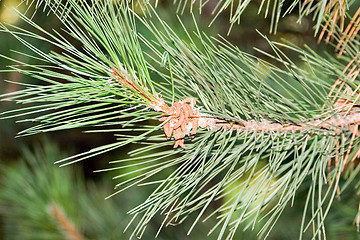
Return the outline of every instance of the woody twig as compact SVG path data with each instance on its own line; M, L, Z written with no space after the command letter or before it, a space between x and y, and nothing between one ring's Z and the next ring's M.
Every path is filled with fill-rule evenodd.
M128 78L126 74L118 73L118 70L112 69L113 73L118 81L122 83L132 90L136 91L150 102L149 107L155 111L164 113L166 115L158 119L163 123L163 127L167 140L174 136L175 142L174 148L180 147L185 148L184 140L187 135L194 139L197 129L202 128L211 130L222 129L241 131L283 132L290 132L303 131L312 134L320 133L321 130L333 130L335 135L344 130L354 131L354 127L360 125L360 111L353 111L345 113L339 111L337 114L327 118L321 118L314 120L301 123L287 124L283 124L264 120L260 121L239 119L238 121L230 121L212 116L208 114L201 113L199 108L195 107L197 101L193 98L189 97L174 103L170 106L165 103L164 99L159 96L155 96L150 93L142 86L140 87Z

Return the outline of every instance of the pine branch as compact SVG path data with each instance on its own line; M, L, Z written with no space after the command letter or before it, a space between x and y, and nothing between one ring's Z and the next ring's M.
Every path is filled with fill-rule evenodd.
M272 1L268 0L254 1L249 0L241 1L228 0L224 1L174 1L174 3L178 2L178 11L182 13L185 11L186 7L189 7L190 11L193 11L195 4L199 4L199 12L202 12L204 7L211 8L213 16L213 22L222 14L227 11L229 12L230 31L234 24L239 24L241 16L247 9L251 5L258 9L258 14L264 12L265 17L266 19L269 15L271 19L270 29L270 33L276 33L281 18L294 12L294 9L299 8L299 22L304 16L313 15L313 19L315 23L315 34L319 33L319 41L323 38L325 33L329 30L326 39L328 42L338 22L341 29L343 29L347 12L354 3L354 1L342 0L296 0L286 4L286 2L278 0ZM321 26L322 28L320 33Z
M184 221L191 215L196 216L189 230L190 233L201 218L217 218L217 222L211 232L218 230L218 238L232 238L239 227L252 228L260 219L265 219L260 235L266 237L287 205L291 204L298 190L306 181L310 180L301 231L311 229L312 233L320 238L325 235L325 220L335 196L340 193L340 176L353 159L357 158L360 144L358 133L359 118L357 94L354 99L339 92L335 97L329 93L345 67L341 62L331 58L323 58L311 51L269 41L274 54L264 53L283 67L277 66L245 53L223 39L213 39L202 33L197 27L195 32L189 32L183 25L183 32L189 39L182 39L153 9L149 18L137 16L126 3L89 2L69 0L70 11L66 11L67 6L56 1L48 6L64 25L65 32L48 33L32 21L19 13L24 20L40 33L31 32L20 28L3 28L30 49L44 62L40 65L30 65L18 62L27 68L14 67L16 70L43 81L45 85L38 84L26 85L23 90L4 96L9 100L32 106L3 113L5 117L25 116L36 113L41 116L27 119L40 124L22 132L22 135L81 127L94 127L93 132L113 132L118 141L59 161L64 166L123 146L133 142L142 143L142 147L130 153L131 158L112 162L120 165L107 170L126 169L130 170L118 175L117 193L136 185L154 185L154 190L144 202L129 212L139 219L132 235L141 237L146 227L157 213L164 214L163 226ZM62 49L57 53L46 53L28 42L28 37L37 39ZM302 65L293 63L279 48L286 47L299 53L302 57ZM174 137L176 147L185 147L185 133L193 136L196 132L196 137L186 142L186 149L175 149L165 148L172 144L164 139ZM81 47L75 47L66 37L81 43ZM144 121L159 120L163 123L156 126ZM208 207L218 200L221 205L215 209ZM123 125L131 129L133 133L124 133ZM146 28L143 32L137 29L138 24ZM165 136L157 130L164 128Z
M117 80L148 100L150 103L149 107L158 112L164 113L168 116L158 119L164 123L163 127L168 140L173 134L176 142L174 148L180 146L185 148L184 141L185 134L193 130L192 137L194 137L198 127L205 128L212 131L221 128L228 130L270 132L280 132L284 131L288 132L301 131L310 134L319 134L319 130L311 130L316 128L329 130L332 129L339 133L344 130L351 130L354 135L358 136L357 129L360 122L360 113L357 111L352 111L357 99L352 103L342 98L335 105L339 114L322 119L300 123L283 125L279 123L275 123L265 120L258 122L251 120L247 121L240 119L232 122L217 118L213 116L199 112L199 109L195 109L196 100L192 98L187 98L179 102L175 102L170 108L162 98L153 96L139 88L128 78L124 75L120 76L114 71ZM339 83L335 83L334 87Z

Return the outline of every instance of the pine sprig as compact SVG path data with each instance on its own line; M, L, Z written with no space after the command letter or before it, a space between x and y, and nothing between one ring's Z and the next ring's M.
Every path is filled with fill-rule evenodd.
M320 240L325 234L324 223L332 202L340 188L340 176L356 154L352 149L360 145L356 137L359 120L346 119L357 115L342 115L342 108L336 109L333 103L325 101L332 86L345 66L335 60L327 60L311 52L288 46L301 54L304 69L287 58L280 48L286 44L268 42L275 53L266 54L283 66L279 67L243 52L223 39L213 39L199 31L189 33L183 25L183 30L188 39L184 40L151 9L153 18L137 17L125 2L107 3L69 0L65 6L58 1L48 5L65 27L64 33L48 33L24 15L19 15L40 33L34 33L18 28L2 27L33 51L44 63L40 65L29 65L20 62L25 68L14 69L41 80L43 84L25 86L23 90L3 96L7 100L31 105L25 108L4 113L5 118L40 113L37 117L27 119L40 124L21 132L22 135L81 127L97 127L92 132L112 131L117 138L116 142L58 161L64 165L76 162L120 147L132 142L144 144L142 148L133 152L130 159L112 162L119 165L108 170L132 169L119 175L118 192L139 184L154 186L154 190L144 202L129 212L139 218L132 236L142 237L146 227L156 214L162 213L165 217L161 227L174 223L183 222L190 215L196 216L189 233L204 216L217 218L217 223L209 233L218 228L218 238L232 238L239 227L250 228L258 221L265 220L260 233L266 237L285 207L293 202L297 191L306 180L311 180L300 232L310 229ZM28 37L37 39L58 47L62 51L47 53L30 44ZM172 143L165 140L173 136L181 150L168 148ZM184 150L185 133L190 135L196 133L194 140L188 141ZM162 120L163 124L148 125L145 120ZM211 212L210 205L218 200L221 206ZM77 48L68 41L67 36L82 44ZM286 131L269 127L269 126L293 127ZM144 34L137 29L137 23L147 28ZM132 130L134 134L123 133L123 125ZM149 50L147 57L143 53L145 48ZM158 76L160 83L154 80L152 76ZM166 137L159 130L165 128ZM139 156L150 151L155 152L144 156ZM163 172L168 172L165 177L160 177ZM341 99L353 100L341 95Z
M192 12L196 4L198 4L199 11L202 12L205 7L209 8L214 16L212 22L214 22L219 16L225 12L229 12L230 31L234 24L239 24L241 17L248 7L252 5L258 9L258 14L263 13L266 19L268 16L271 20L270 27L270 33L276 33L280 20L286 15L296 12L293 10L298 9L299 21L306 16L312 16L315 23L315 34L319 34L319 41L323 38L328 29L329 32L326 38L328 42L336 26L338 26L343 29L346 17L346 13L354 3L356 1L340 0L296 0L288 3L284 1L278 0L271 1L269 0L254 1L250 0L236 1L234 0L216 1L173 1L178 4L178 11L183 13L188 6L191 12Z

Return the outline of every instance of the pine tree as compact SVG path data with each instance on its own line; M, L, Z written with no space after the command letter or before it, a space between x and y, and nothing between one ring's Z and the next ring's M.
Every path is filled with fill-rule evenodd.
M33 83L24 83L20 90L2 95L2 99L27 105L2 113L3 118L25 117L24 121L36 123L18 134L23 136L76 128L84 129L89 133L113 133L117 141L56 161L62 167L111 151L118 151L125 145L137 143L138 148L129 153L129 158L112 161L112 167L98 171L118 171L116 190L110 197L139 185L152 190L145 200L129 212L133 217L129 226L133 226L130 237L142 237L147 227L159 213L162 217L158 233L165 226L181 223L189 224L188 233L192 232L201 220L210 220L215 224L208 229L218 239L235 239L240 230L253 229L262 239L267 238L281 215L297 202L301 195L305 196L299 230L299 239L325 239L329 230L326 223L328 214L334 206L349 203L354 224L352 231L354 237L360 221L359 196L360 145L358 127L360 123L359 98L359 53L360 6L356 1L336 0L296 0L287 5L282 1L258 1L258 11L271 16L270 35L276 32L282 17L294 11L299 11L299 21L309 15L313 16L316 37L334 46L335 53L319 54L310 47L297 46L290 42L271 41L262 33L258 32L267 42L272 52L257 50L266 60L242 51L224 36L214 37L205 33L195 15L207 6L214 12L213 23L226 9L230 9L229 33L235 29L251 1L220 1L212 6L212 1L198 3L199 9L195 9L196 1L174 1L179 13L191 10L194 30L189 30L179 15L180 30L163 19L158 1L123 1L47 0L27 2L28 6L35 6L35 12L16 12L31 29L3 24L1 29L25 45L32 53L17 53L37 63L24 62L7 56L3 57L17 63L10 71L16 71L33 78ZM56 16L62 26L62 31L45 29L32 18L41 10ZM32 43L34 39L55 47L57 51L49 51ZM298 54L299 60L295 61L288 55Z

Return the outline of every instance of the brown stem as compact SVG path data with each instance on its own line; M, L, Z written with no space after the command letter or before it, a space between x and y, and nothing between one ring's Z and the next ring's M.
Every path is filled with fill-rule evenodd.
M58 225L59 230L63 233L64 237L68 240L85 240L85 239L80 232L74 225L71 221L71 220L66 217L64 213L61 209L56 203L52 203L49 208L49 214L53 216L56 221Z
M305 131L310 134L319 133L322 129L331 130L336 134L344 130L350 130L355 126L360 125L360 111L353 111L354 103L345 114L343 110L348 106L346 101L341 99L335 105L339 107L339 114L326 118L320 118L316 120L293 124L286 124L276 123L265 120L257 122L253 120L244 120L240 119L236 122L232 122L209 115L201 113L198 108L195 108L196 102L194 98L186 98L180 102L175 102L169 107L161 97L155 96L139 87L121 71L127 70L112 68L111 70L116 79L132 90L137 92L150 102L149 107L155 111L164 113L166 116L160 118L159 121L163 122L164 132L169 140L173 135L175 141L174 148L180 147L185 148L184 139L186 133L194 137L198 127L205 128L210 130L222 128L231 130L244 131L254 131L275 132L282 131L286 132ZM336 85L342 82L338 79L331 92L335 90ZM350 63L345 70L350 67Z
M163 125L165 133L168 139L173 135L175 139L175 148L179 146L185 147L184 142L185 132L192 130L192 138L199 127L211 130L215 130L220 128L232 130L243 131L286 132L305 131L310 134L318 133L322 130L333 130L335 134L345 130L354 131L354 126L358 126L360 123L360 112L351 110L347 113L341 112L339 114L326 118L320 118L316 120L295 124L283 124L271 122L267 120L263 120L258 122L253 120L244 120L240 119L236 122L232 122L222 119L217 118L207 114L200 113L199 109L195 108L195 100L191 98L187 98L179 102L176 102L170 107L162 100L155 103L150 107L156 111L165 113L168 116L158 119L165 124Z

